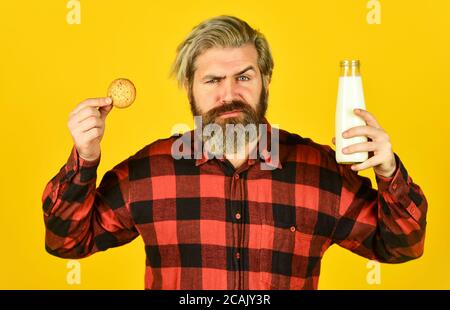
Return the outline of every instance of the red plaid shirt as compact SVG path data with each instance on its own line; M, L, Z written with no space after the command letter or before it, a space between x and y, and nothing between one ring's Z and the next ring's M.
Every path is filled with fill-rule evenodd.
M325 251L335 243L361 256L387 263L399 263L420 257L423 252L426 221L427 202L420 188L414 183L396 154L397 169L392 178L376 177L378 191L372 188L370 179L359 176L346 165L336 164L334 151L328 146L316 144L311 140L279 129L279 163L274 170L260 169L264 158L251 159L235 170L228 160L208 159L174 159L171 155L171 146L177 137L158 140L116 166L105 174L98 188L96 188L96 172L99 161L87 162L80 158L74 147L67 162L45 188L42 199L46 229L46 248L49 253L63 258L83 258L96 252L128 243L140 235L145 242L146 260L145 289L317 289L321 262Z

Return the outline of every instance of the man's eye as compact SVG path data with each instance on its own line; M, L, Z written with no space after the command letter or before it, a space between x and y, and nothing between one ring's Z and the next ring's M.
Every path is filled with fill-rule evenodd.
M246 76L239 76L238 79L240 81L247 81L250 79Z
M205 82L209 84L214 84L218 82L218 79L212 79Z

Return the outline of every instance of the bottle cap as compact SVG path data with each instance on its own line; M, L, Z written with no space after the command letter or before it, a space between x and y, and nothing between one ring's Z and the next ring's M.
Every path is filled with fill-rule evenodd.
M349 66L360 66L360 61L358 60L342 60L340 63L340 64L342 67Z

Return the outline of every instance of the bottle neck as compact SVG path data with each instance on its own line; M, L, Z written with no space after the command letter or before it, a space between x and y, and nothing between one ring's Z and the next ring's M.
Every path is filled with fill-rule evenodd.
M342 67L341 65L340 76L360 76L360 69L359 65L343 65Z

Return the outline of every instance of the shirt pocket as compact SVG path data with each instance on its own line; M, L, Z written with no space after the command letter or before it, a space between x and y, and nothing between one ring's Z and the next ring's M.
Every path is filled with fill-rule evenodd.
M266 289L279 289L283 290L292 289L312 289L312 279L308 277L308 268L311 268L310 259L319 254L314 252L312 244L313 240L313 236L300 232L294 223L287 222L267 223L262 224L261 234L260 259L260 279Z

